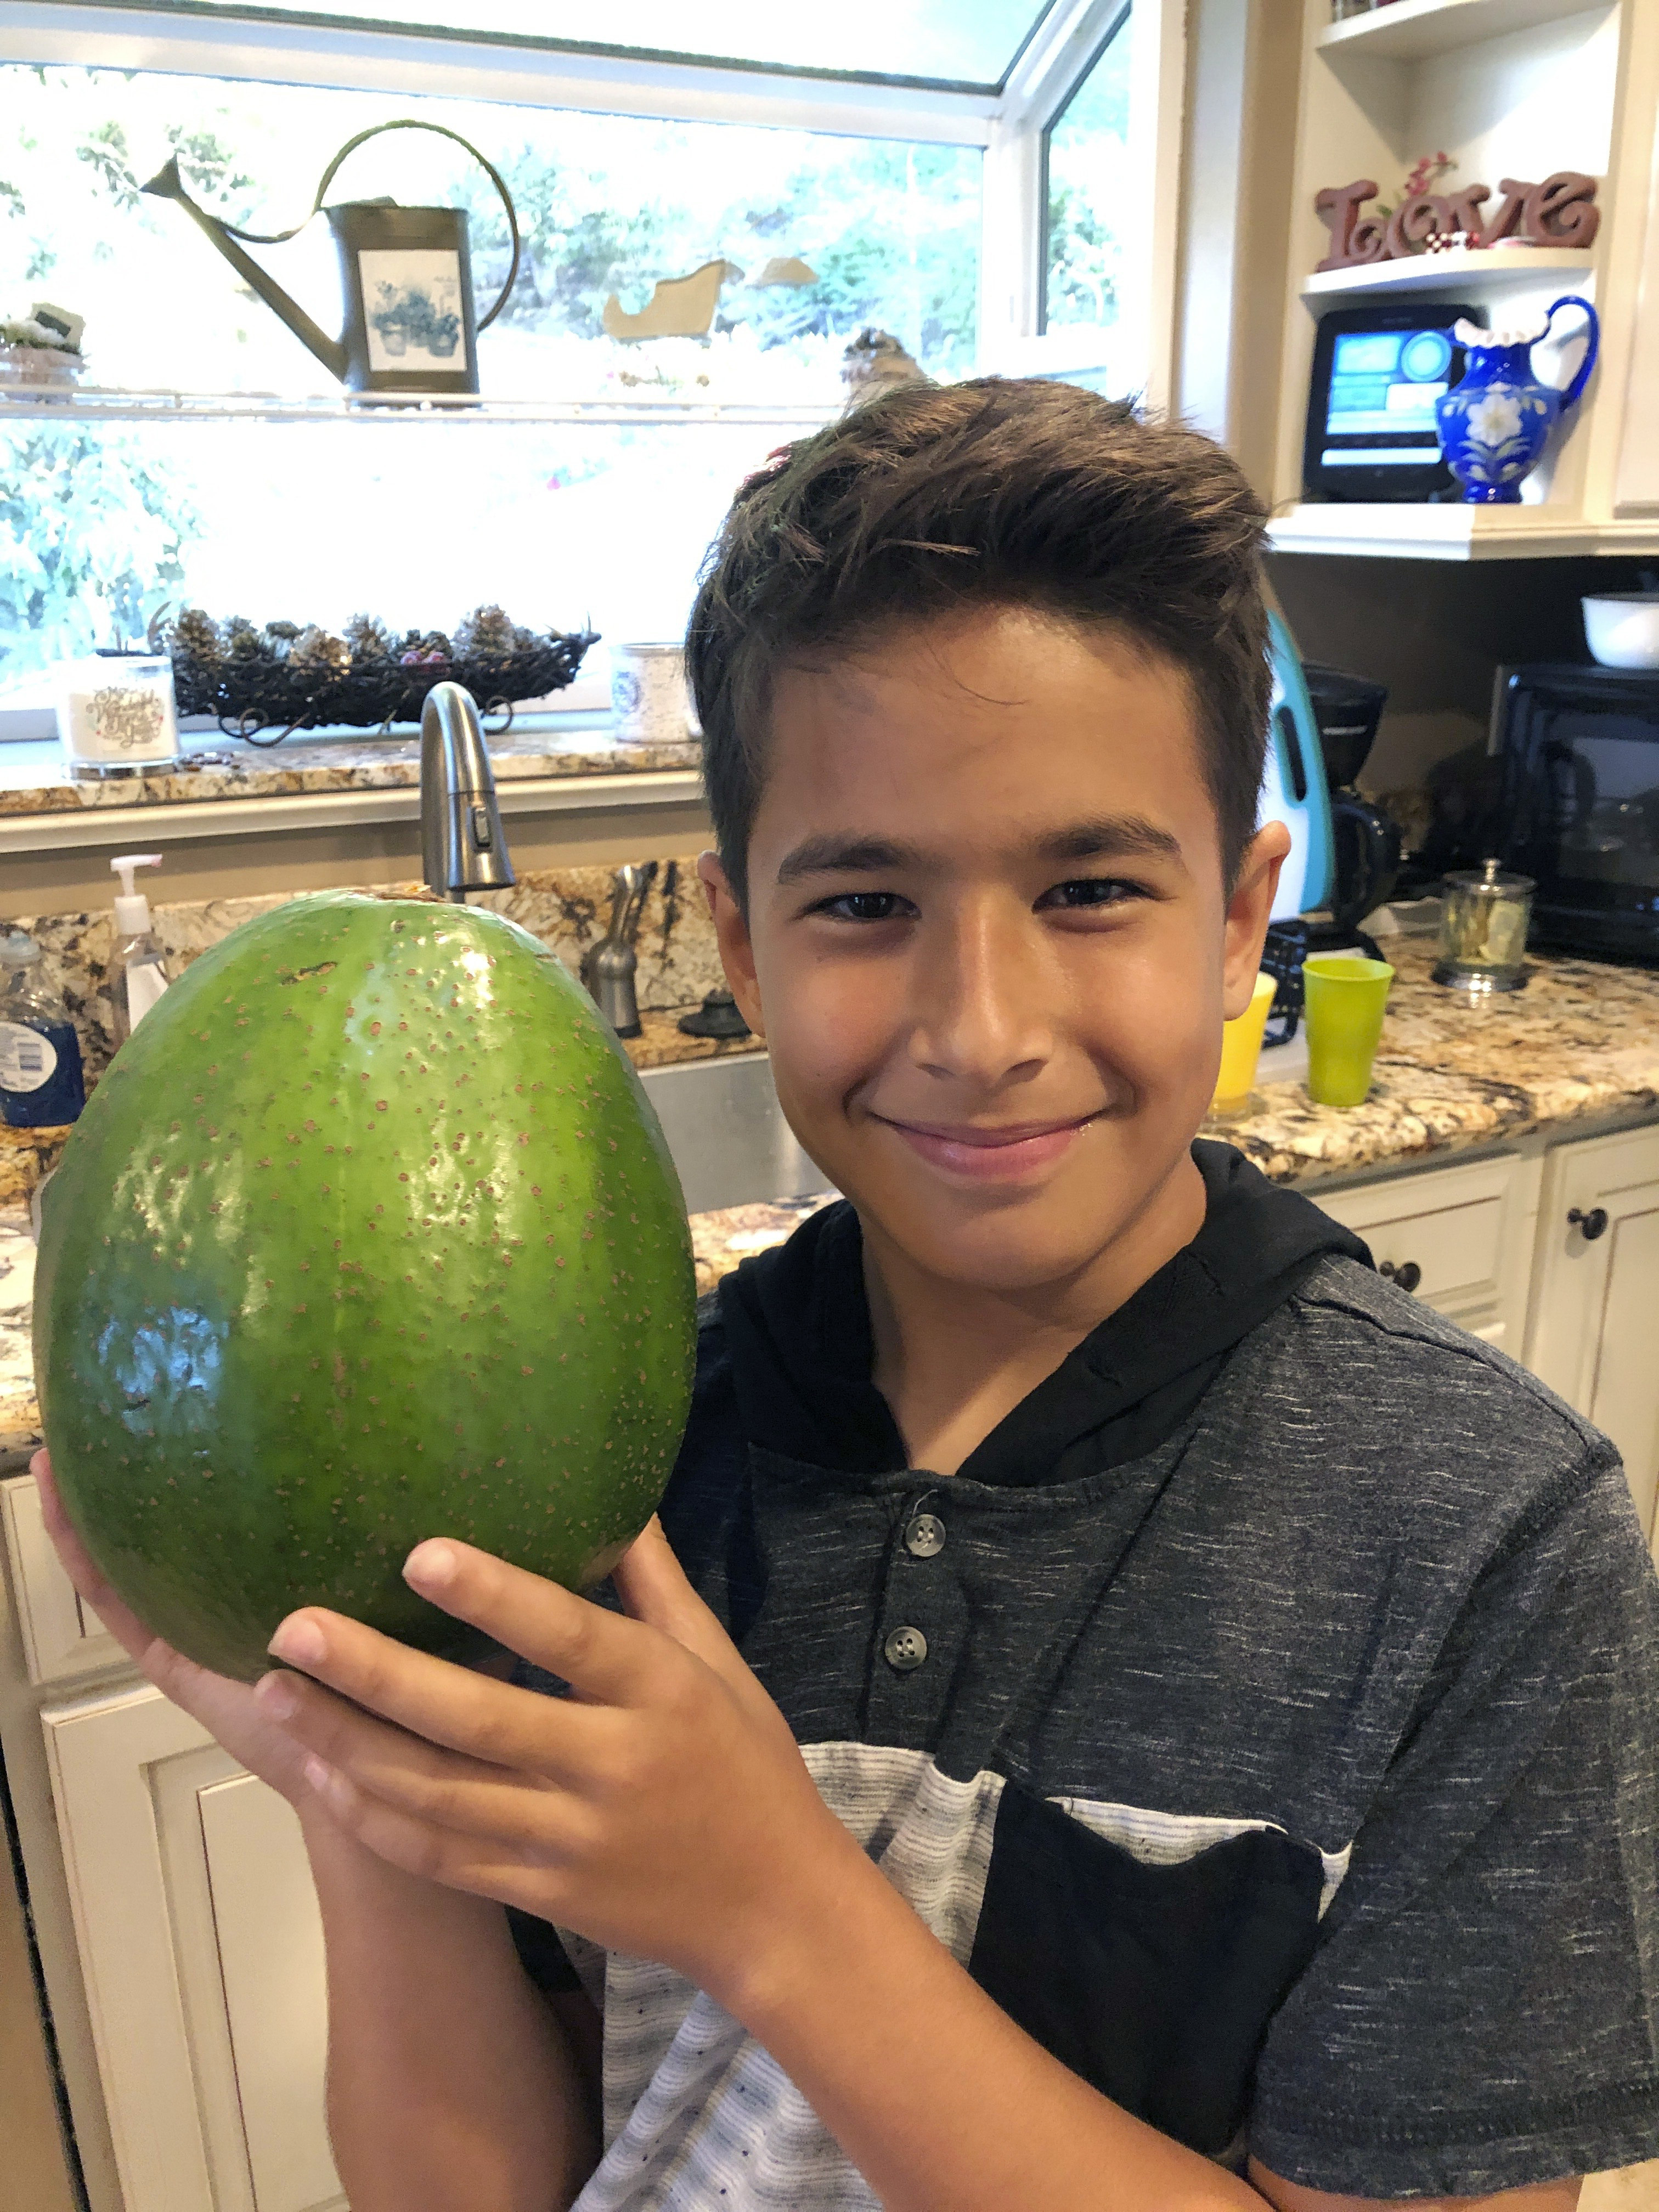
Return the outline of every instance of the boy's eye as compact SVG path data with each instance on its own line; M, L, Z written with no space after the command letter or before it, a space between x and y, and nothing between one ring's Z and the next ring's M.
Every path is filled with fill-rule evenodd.
M1036 902L1037 910L1091 908L1111 905L1144 896L1140 886L1118 878L1068 879L1046 891Z
M881 922L894 918L909 904L897 894L882 891L861 891L844 893L820 902L816 910L836 918L860 922Z

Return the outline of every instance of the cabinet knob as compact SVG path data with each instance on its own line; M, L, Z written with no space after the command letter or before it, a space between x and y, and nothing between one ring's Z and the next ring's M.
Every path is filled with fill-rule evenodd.
M1378 1271L1381 1275L1395 1282L1397 1285L1407 1293L1415 1293L1421 1281L1422 1271L1420 1266L1414 1262L1407 1261L1397 1267L1391 1261L1382 1261Z
M1608 1216L1605 1208L1597 1206L1588 1211L1575 1207L1570 1210L1567 1216L1569 1224L1578 1227L1586 1242L1596 1241L1604 1234L1608 1225Z

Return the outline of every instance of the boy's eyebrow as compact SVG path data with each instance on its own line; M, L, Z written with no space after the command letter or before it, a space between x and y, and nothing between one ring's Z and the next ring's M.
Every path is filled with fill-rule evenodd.
M1103 817L1080 822L1041 837L1035 847L1039 856L1046 860L1059 862L1102 857L1155 856L1179 861L1183 858L1179 840L1171 833L1139 815Z
M781 886L811 875L832 872L876 872L916 864L922 857L915 847L873 836L821 832L805 838L787 853L779 866L776 880Z
M1039 859L1054 864L1097 858L1152 856L1181 861L1183 854L1176 836L1139 815L1092 817L1040 836L1031 847ZM829 873L876 873L922 864L926 857L914 846L868 835L821 833L805 838L787 854L778 868L776 879L781 887L808 876Z

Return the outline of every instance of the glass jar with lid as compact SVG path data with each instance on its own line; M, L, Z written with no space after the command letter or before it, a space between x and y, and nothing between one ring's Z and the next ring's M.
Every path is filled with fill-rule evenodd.
M1435 981L1478 994L1522 988L1528 979L1524 955L1534 881L1527 876L1504 872L1498 860L1488 859L1480 871L1451 872L1445 878Z

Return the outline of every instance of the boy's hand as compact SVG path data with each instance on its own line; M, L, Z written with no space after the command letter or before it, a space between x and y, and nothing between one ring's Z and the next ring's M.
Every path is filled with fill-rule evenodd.
M459 1541L441 1538L418 1545L404 1567L412 1589L572 1685L571 1698L548 1698L416 1651L337 1613L312 1607L289 1616L271 1642L273 1653L301 1673L267 1675L253 1692L261 1709L310 1754L306 1773L337 1823L395 1866L559 1921L610 1948L660 1960L717 1996L784 1930L794 1886L836 1880L836 1868L864 1855L820 1799L786 1723L715 1618L690 1586L654 1519L615 1571L626 1619Z

